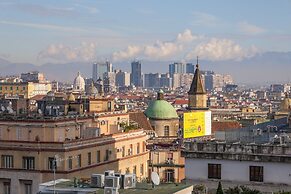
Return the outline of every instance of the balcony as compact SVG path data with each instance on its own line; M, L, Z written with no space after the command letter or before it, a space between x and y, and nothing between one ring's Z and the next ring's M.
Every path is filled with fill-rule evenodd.
M170 159L157 163L150 161L149 162L149 167L182 167L186 166L184 164L180 164L174 160L173 159Z

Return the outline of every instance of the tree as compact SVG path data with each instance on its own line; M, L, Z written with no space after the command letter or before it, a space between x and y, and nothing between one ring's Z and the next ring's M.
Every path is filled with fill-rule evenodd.
M223 190L222 187L221 182L218 183L218 187L216 193L217 194L223 194Z

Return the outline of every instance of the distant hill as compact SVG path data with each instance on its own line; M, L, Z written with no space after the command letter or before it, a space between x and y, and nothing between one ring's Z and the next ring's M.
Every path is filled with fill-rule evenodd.
M243 83L268 83L291 82L291 52L267 52L239 61L227 60L229 61L212 61L200 60L201 68L203 70L212 70L218 73L229 74L233 76L236 82ZM32 71L36 70L45 73L46 77L51 80L68 81L73 81L73 80L79 70L83 77L92 77L92 63L78 62L62 64L52 64L50 63L38 66L28 63L14 63L0 58L0 75L12 75L19 74L22 72ZM168 72L168 64L175 62L173 61L148 61L142 60L142 71L145 73L154 72ZM115 68L130 72L130 61L125 61L112 64ZM194 65L197 61L193 61Z

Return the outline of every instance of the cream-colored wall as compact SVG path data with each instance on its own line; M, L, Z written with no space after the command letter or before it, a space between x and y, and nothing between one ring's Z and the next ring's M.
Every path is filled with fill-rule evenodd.
M151 161L153 165L162 165L159 167L153 167L153 168L150 166L148 167L159 174L161 180L165 180L165 171L169 169L174 170L174 175L175 181L177 181L179 182L185 178L185 176L184 167L180 166L178 167L167 166L168 157L168 153L173 153L173 158L172 160L173 164L178 165L183 165L185 164L185 160L182 156L181 158L181 154L180 150L173 151L167 150L163 150L159 149L161 150L153 151L150 154Z
M0 81L0 88L1 86L2 90L0 90L0 95L6 94L9 95L24 95L24 98L28 98L29 97L29 93L31 90L28 84L29 83L1 83ZM12 86L12 91L11 89Z
M197 94L195 95L189 95L189 105L190 107L201 108L206 108L207 106L207 98L206 94Z
M19 83L0 83L0 87L2 87L2 90L0 90L0 94L17 95L24 95L25 98L30 98L36 95L46 95L47 93L47 92L51 91L51 83L41 83L25 82L21 82ZM12 87L12 91L11 89Z
M104 114L94 119L85 119L79 120L73 119L65 121L45 122L37 121L33 122L23 121L14 122L10 121L0 121L0 140L33 141L35 141L37 136L38 136L39 141L54 142L61 142L66 140L64 139L68 139L72 140L81 137L81 130L84 130L88 127L93 127L100 128L100 133L105 135L112 134L120 132L119 129L119 124L122 122L129 123L129 114L111 114L107 113L109 114Z
M133 171L133 166L136 165L136 174L139 179L145 178L148 175L147 162L149 158L149 153L146 149L145 144L147 138L146 134L141 131L134 131L126 133L122 133L104 137L87 140L81 140L73 142L61 143L40 143L18 142L0 142L1 155L13 155L14 166L13 169L5 169L10 173L0 173L0 179L14 179L10 182L19 182L19 180L13 180L21 175L30 172L35 172L42 177L40 181L43 182L49 181L53 179L53 172L48 169L48 158L53 157L57 154L60 159L56 174L56 178L71 178L75 177L80 178L89 178L94 173L104 173L105 170L113 170L125 173L128 167L131 174ZM30 156L35 158L35 170L18 170L23 168L23 156ZM111 154L108 161L104 161L106 149L111 150ZM81 167L77 167L77 156L81 153ZM69 170L68 159L72 155L72 164L73 168ZM100 150L100 161L98 164L96 158L97 154L97 150ZM122 158L122 152L116 149L120 150L124 145L125 149L125 156ZM91 165L88 164L88 152L91 152ZM128 150L131 146L132 143L132 153L128 156ZM137 146L138 142L140 146L140 152L137 154ZM144 172L142 175L139 168L143 165ZM28 178L28 180L32 180L34 184L39 182L39 180L35 180ZM20 185L12 185L16 187ZM1 164L2 166L2 161L0 159Z
M129 123L129 114L119 114L115 115L107 114L104 113L104 115L100 116L97 118L95 120L97 124L97 128L98 126L100 129L100 133L105 135L114 133L118 132L119 126L117 125L123 122L125 123Z
M88 122L84 121L77 122L73 121L63 122L59 122L45 123L39 122L35 123L23 122L8 122L2 121L4 122L0 122L0 139L5 140L28 141L36 141L38 136L39 141L54 142L60 142L65 141L66 138L71 139L75 139L76 137L80 138L80 126L84 125L88 125ZM90 121L90 119L86 121Z
M164 136L164 130L165 126L169 126L169 136L177 136L177 132L179 128L179 119L162 120L156 120L150 119L150 123L152 127L153 126L155 131L159 137L162 136Z

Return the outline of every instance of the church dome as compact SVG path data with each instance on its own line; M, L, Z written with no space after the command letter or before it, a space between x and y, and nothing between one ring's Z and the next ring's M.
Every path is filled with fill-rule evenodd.
M163 99L163 94L164 93L160 92L158 94L158 99L154 101L151 102L148 107L145 111L144 113L148 118L153 119L177 119L178 117L177 113L175 109L171 104L164 100Z
M80 74L80 72L78 72L78 74L76 78L74 80L74 89L77 90L85 90L85 83L84 79Z

